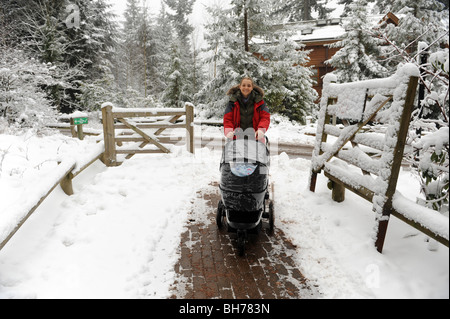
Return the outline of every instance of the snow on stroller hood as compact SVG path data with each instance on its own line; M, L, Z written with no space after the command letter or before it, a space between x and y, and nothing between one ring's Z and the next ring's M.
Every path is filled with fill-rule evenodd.
M268 166L269 164L269 153L267 148L265 144L254 140L242 139L238 139L226 143L223 154L222 159L222 163L248 163L255 164L259 163Z
M222 159L222 163L229 163L231 171L235 176L244 177L253 174L257 167L258 163L268 166L269 160L268 151L265 144L262 143L255 140L242 139L239 139L228 142L225 146Z

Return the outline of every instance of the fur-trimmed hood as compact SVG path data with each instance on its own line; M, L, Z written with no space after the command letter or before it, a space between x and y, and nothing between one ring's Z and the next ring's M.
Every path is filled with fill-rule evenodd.
M239 85L235 85L228 90L226 94L230 96L230 101L234 101L233 102L237 101L238 95L242 94L241 93L239 87ZM253 92L255 92L256 96L256 102L258 102L262 100L264 96L264 90L260 87L256 85L254 85L253 88Z

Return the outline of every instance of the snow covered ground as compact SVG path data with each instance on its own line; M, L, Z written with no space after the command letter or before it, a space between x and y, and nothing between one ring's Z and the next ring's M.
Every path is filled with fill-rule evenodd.
M173 267L178 258L177 247L190 210L194 209L198 217L205 216L205 207L193 207L193 200L200 189L212 188L211 182L219 180L220 149L197 148L195 155L185 152L185 146L172 146L173 154L135 156L119 167L107 168L99 160L74 179L74 196L66 196L58 186L0 252L0 298L168 298L171 294L169 288L176 276ZM311 194L307 188L311 161L282 154L271 158L271 177L275 185L276 227L282 229L298 248L296 259L303 274L317 285L324 298L449 298L449 249L439 244L426 242L426 236L393 217L390 222L383 254L376 253L373 243L374 214L372 204L347 191L344 203L333 203L324 175L319 175L316 192ZM12 223L4 217L17 212L37 190L29 185L38 185L57 168L57 161L73 160L78 163L83 160L82 154L99 146L92 136L80 141L59 134L43 137L26 134L22 136L0 135L0 237ZM308 129L281 122L270 128L269 135L272 142L287 140L312 144L314 139L301 133ZM419 184L409 170L401 170L398 188L407 198L415 199L419 192ZM205 128L202 134L220 136L219 128Z

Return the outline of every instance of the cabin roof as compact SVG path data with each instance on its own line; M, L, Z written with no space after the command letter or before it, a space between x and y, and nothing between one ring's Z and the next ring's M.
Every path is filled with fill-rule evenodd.
M292 22L274 26L275 30L285 29L293 31L292 39L299 42L311 42L322 41L337 40L341 39L346 32L345 26L347 23L347 18L331 18L329 19L315 20ZM383 22L398 24L398 17L390 12L387 14L382 14L370 16L368 18L370 23L375 27Z

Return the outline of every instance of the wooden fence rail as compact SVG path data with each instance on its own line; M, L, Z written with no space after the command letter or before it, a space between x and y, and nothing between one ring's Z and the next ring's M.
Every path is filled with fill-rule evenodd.
M18 223L3 236L5 237L0 236L0 251L28 219L52 192L60 185L65 194L69 195L73 195L72 180L97 160L101 158L103 154L103 144L97 144L96 148L91 151L83 160L77 161L64 161L59 163L58 167L49 174L45 179L46 180L45 185L40 185L43 187L35 188L36 185L29 185L30 190L26 192L27 195L23 202L20 203L20 207L24 209L23 213L18 218Z
M103 162L108 166L116 166L121 164L117 159L117 154L127 154L126 159L131 158L134 154L143 153L170 153L169 149L164 144L170 142L182 140L182 137L167 137L161 136L161 133L167 129L185 128L186 132L186 145L189 152L194 153L194 106L187 102L184 109L174 108L144 108L140 109L120 108L115 108L111 103L105 103L102 107L102 113L105 149ZM124 142L128 143L133 142L141 142L130 147L122 147ZM186 117L184 121L180 122L182 117ZM150 144L153 148L145 147Z
M0 250L4 247L13 236L20 228L25 222L35 211L39 206L48 196L60 183L76 166L75 162L70 163L64 163L60 164L58 168L51 173L52 177L48 179L53 181L49 187L40 198L37 202L32 202L28 203L25 199L25 203L21 203L21 206L26 206L31 207L28 212L23 216L15 227L9 231L8 236L7 234L4 238L0 238ZM34 196L29 196L29 198L34 198ZM41 191L40 189L36 191Z

